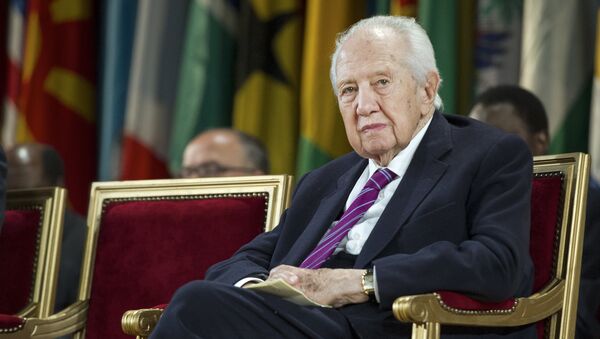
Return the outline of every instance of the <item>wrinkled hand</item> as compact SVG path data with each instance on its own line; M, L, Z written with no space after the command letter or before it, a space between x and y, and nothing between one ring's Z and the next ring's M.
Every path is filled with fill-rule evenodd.
M363 293L361 279L364 270L356 269L329 269L325 268L317 269L306 269L285 265L280 265L271 270L268 280L281 279L300 290L309 298L318 303L339 307L349 304L366 302L368 299L367 295Z

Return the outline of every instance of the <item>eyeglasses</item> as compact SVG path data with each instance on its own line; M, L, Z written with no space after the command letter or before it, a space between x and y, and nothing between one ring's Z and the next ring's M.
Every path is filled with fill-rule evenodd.
M230 166L222 165L214 161L210 161L196 165L183 167L181 171L181 177L204 177L223 176L224 173L236 171L238 172L249 173L253 172L256 170L255 168Z

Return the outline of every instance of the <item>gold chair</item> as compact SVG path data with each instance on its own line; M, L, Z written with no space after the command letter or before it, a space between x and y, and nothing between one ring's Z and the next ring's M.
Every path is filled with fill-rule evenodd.
M75 338L129 338L121 331L120 320L125 311L167 302L178 287L191 280L203 278L204 271L212 264L228 257L242 245L265 230L270 230L277 222L290 197L291 177L286 175L193 179L174 179L114 182L97 182L92 185L88 221L89 232L83 261L78 301L61 312L46 318L27 318L25 325L32 338L47 338L73 333Z
M0 271L2 278L0 282L0 335L23 333L25 317L46 317L53 313L58 273L64 214L66 199L66 190L62 188L47 188L7 191L5 215L3 228L0 234Z
M575 327L587 193L589 174L589 158L587 154L576 153L534 157L534 175L532 191L531 236L530 250L536 271L533 296L493 304L479 302L461 294L444 291L428 294L399 297L394 303L393 311L396 318L403 322L412 323L412 338L424 338L431 339L440 337L441 325L450 325L488 327L518 326L536 323L539 338L573 338Z

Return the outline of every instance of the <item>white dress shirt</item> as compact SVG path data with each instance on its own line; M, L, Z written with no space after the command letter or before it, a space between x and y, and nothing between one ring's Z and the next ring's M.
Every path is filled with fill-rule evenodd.
M390 162L387 167L398 176L381 190L375 202L355 225L351 229L338 246L334 252L334 254L344 251L353 255L358 255L362 249L365 243L384 210L401 181L419 145L431 122L431 117L424 127L413 137L408 146L396 155ZM376 164L374 160L370 159L369 163L355 184L346 202L344 211L348 208L362 189L368 180L380 166ZM235 286L240 287L249 282L259 282L263 280L253 277L247 277L237 282ZM374 285L376 298L379 300L375 268L374 269ZM330 227L332 227L339 221L335 221Z
M398 176L381 190L375 202L350 230L347 235L339 244L334 253L335 255L342 250L353 255L358 255L361 251L370 234L400 183L413 157L415 152L428 128L431 121L431 118L426 124L415 136L410 142L408 146L396 155L390 162L387 167ZM374 174L377 169L381 168L374 160L370 159L369 163L355 184L353 189L348 197L345 206L345 211L359 194L370 177ZM337 221L330 226L336 225Z

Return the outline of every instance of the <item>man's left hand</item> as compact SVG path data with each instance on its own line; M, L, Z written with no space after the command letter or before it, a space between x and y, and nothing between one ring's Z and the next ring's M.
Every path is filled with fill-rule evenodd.
M309 298L318 303L339 307L349 304L356 303L360 303L368 301L368 296L363 292L361 279L365 270L355 269L330 269L326 268L316 269L306 269L285 265L280 265L271 270L268 280L281 279L300 290Z

